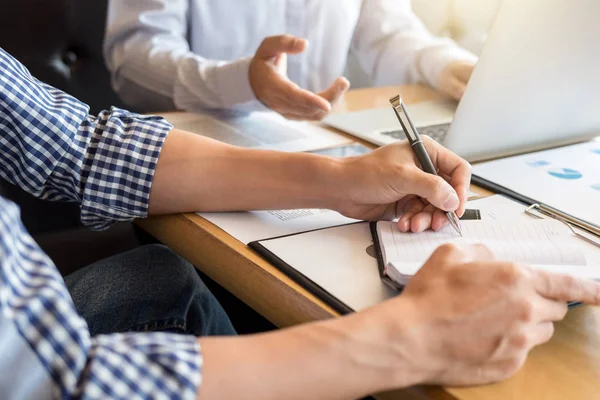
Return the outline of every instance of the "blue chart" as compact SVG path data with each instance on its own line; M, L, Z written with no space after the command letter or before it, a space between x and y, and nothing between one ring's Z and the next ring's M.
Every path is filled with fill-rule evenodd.
M595 190L600 191L600 184L595 184L590 187Z
M582 178L583 174L578 171L573 169L565 168L553 168L548 171L549 174L554 177L566 180L574 180Z
M600 148L596 149L592 149L591 151L592 153L596 153L596 154L600 155Z
M538 160L534 161L531 161L527 163L530 167L534 167L534 168L546 166L551 164L550 162L543 160Z

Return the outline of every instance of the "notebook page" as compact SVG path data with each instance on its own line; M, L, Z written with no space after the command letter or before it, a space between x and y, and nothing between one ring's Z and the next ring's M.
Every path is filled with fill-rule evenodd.
M553 220L534 220L529 221L514 221L507 223L492 221L462 221L463 238L449 226L438 232L428 231L420 233L402 233L394 222L378 222L378 231L385 263L394 262L416 262L421 263L428 259L435 249L445 243L481 243L487 245L496 256L497 260L547 265L586 265L585 255L579 248L566 244L569 233L568 228L561 223Z

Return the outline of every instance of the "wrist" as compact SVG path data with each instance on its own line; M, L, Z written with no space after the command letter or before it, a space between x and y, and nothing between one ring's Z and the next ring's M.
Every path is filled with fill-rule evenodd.
M342 184L344 176L344 159L308 154L304 154L305 158L299 161L298 168L300 172L300 179L297 180L299 193L299 198L306 197L307 204L312 204L312 208L322 208L334 210L338 210L340 202L343 197L342 193Z
M419 329L419 314L416 307L409 298L401 296L353 316L354 320L348 331L354 343L352 348L356 349L354 362L358 364L369 365L376 370L379 377L377 391L382 391L407 387L421 384L429 380L428 363L424 346L427 344L426 333Z

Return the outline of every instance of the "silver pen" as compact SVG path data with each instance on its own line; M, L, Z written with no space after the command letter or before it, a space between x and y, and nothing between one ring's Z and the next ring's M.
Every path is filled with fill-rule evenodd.
M406 108L399 95L390 99L390 102L403 129L407 139L411 146L424 171L437 176L438 175L436 169L433 164L421 139L419 134L406 110ZM462 231L459 219L455 212L445 212L451 225L462 237Z

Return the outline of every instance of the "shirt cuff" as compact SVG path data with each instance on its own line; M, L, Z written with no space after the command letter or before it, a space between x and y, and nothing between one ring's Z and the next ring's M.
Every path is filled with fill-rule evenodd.
M214 79L220 90L222 108L248 112L269 110L256 96L251 86L249 79L249 68L252 58L248 57L229 62L223 63L217 66L213 69Z
M452 62L459 61L466 61L475 64L479 58L476 55L456 45L452 43L426 48L420 51L418 62L420 75L422 80L434 88L439 89L440 77L443 69Z
M110 111L102 112L97 118L89 116L79 129L91 131L91 138L82 170L81 184L83 189L81 219L84 224L96 230L106 229L116 221L126 221L147 216L151 187L159 156L167 135L173 126L161 117L139 115L113 107Z
M80 380L79 392L86 398L150 398L195 399L201 383L202 357L199 343L194 336L160 332L132 333L101 335L92 338L92 344L88 356L88 363Z

